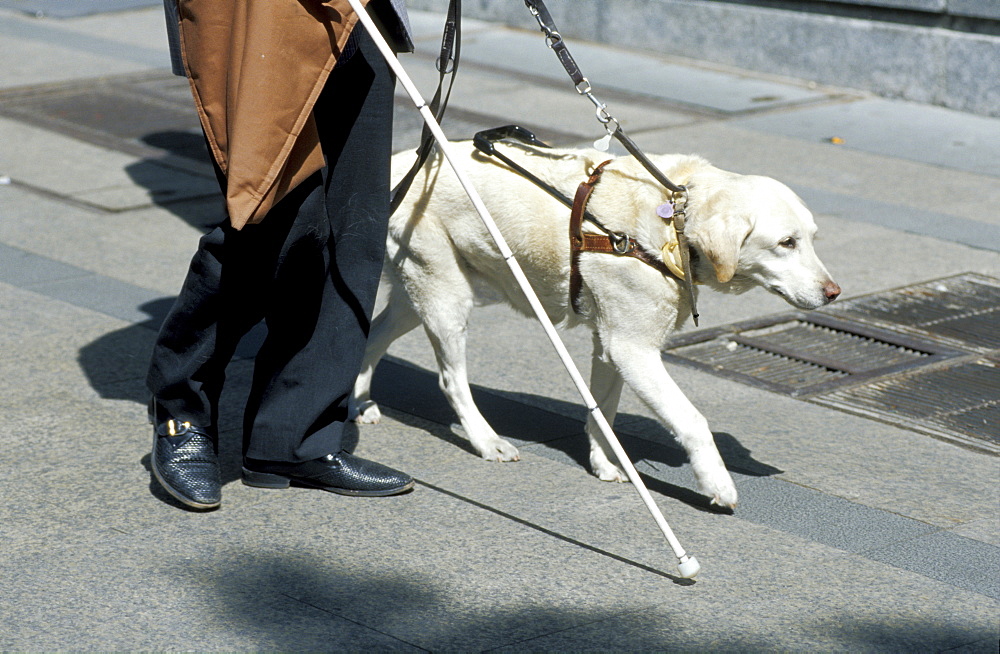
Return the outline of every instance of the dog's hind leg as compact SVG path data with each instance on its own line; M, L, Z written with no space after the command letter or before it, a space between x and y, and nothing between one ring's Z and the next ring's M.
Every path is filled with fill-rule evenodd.
M381 413L377 403L370 398L371 384L375 368L393 342L420 324L420 319L404 290L397 283L387 283L388 299L386 304L373 320L360 374L356 379L352 395L349 401L349 415L350 419L362 424L374 424L380 421Z
M623 387L623 379L614 365L604 359L603 347L596 332L593 336L594 345L590 380L590 389L608 423L613 425ZM590 464L592 472L602 481L623 482L627 481L627 475L613 462L615 457L603 434L592 416L588 415L586 430L590 445Z

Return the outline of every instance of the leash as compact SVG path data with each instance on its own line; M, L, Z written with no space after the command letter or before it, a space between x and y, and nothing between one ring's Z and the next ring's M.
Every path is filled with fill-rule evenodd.
M461 46L461 0L450 0L443 31L440 53L436 61L436 67L439 73L439 82L429 106L438 123L442 120L449 101L459 63ZM399 208L417 173L435 148L435 140L426 123L422 130L420 144L417 149L417 158L409 170L391 191L390 200L390 216ZM447 90L443 89L447 80Z
M577 92L591 101L596 109L596 118L604 127L606 135L594 143L594 147L602 151L607 151L611 138L615 138L661 185L671 192L669 201L672 207L668 217L660 214L665 220L671 220L677 233L680 268L690 272L690 251L687 237L685 233L686 223L687 187L674 183L661 171L652 162L631 138L626 134L619 121L608 111L607 106L594 95L590 82L582 73L557 29L550 13L542 0L524 0L526 6L535 18L545 36L546 44L555 54L572 81ZM686 273L683 277L684 288L691 306L693 320L697 327L699 317L693 285L693 275Z

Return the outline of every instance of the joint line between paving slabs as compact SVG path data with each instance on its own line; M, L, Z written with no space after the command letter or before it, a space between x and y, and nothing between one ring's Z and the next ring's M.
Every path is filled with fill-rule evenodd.
M683 579L652 567L588 544L513 515L456 493L417 479L417 483L429 489L446 495L481 509L488 511L504 518L535 530L549 536L642 570L669 579L679 585L694 585L695 580Z
M293 596L286 593L280 593L280 595L288 599L351 623L400 642L425 652L431 651L396 636L371 627L371 626L350 618L342 614L317 605L311 602Z

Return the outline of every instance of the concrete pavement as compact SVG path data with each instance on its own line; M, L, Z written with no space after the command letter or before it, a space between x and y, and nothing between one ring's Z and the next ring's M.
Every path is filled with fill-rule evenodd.
M626 391L616 428L680 540L704 565L694 584L675 579L673 556L630 486L601 483L587 473L582 407L538 326L485 297L470 326L470 373L480 405L497 430L520 445L523 461L499 466L478 460L451 426L454 417L437 388L433 353L419 331L398 340L376 377L375 392L386 417L381 425L362 427L359 452L412 473L420 485L405 497L366 500L297 489L270 493L238 483L241 397L250 379L252 341L233 364L223 405L224 505L209 515L183 511L151 480L143 378L154 331L176 293L203 227L221 218L212 172L196 157L199 139L184 80L169 77L162 16L156 7L61 18L34 19L4 6L0 16L0 211L0 408L0 649L7 651L95 650L472 651L995 651L1000 629L1000 459L901 428L678 365L669 371L708 419L741 491L741 504L732 515L709 511L697 493L683 455L641 402ZM698 152L725 169L771 175L791 185L816 212L822 235L817 247L848 298L966 272L1000 278L1000 121L855 92L583 43L569 44L597 91L642 147L652 152ZM602 135L591 106L571 89L526 13L525 32L470 20L446 131L457 139L498 124L521 122L555 144L585 145ZM738 297L700 296L704 328L786 311L787 304L761 291ZM441 15L413 12L419 51L403 61L429 95ZM420 122L402 95L397 110L397 147L414 146ZM590 336L567 332L566 343L586 371Z

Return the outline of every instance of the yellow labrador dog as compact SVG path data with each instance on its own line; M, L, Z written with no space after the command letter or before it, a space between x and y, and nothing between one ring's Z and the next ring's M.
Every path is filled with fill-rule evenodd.
M569 210L530 182L465 142L455 144L471 177L551 319L565 328L584 323L594 333L591 388L609 422L614 420L624 382L647 403L685 449L702 493L720 506L735 507L738 493L715 445L706 420L684 395L662 365L661 346L689 318L691 309L678 279L634 258L594 252L581 252L578 267L582 280L577 313L570 305ZM531 316L530 307L452 171L438 154L423 167L403 204L390 220L382 292L386 303L374 320L369 344L352 399L352 417L364 424L380 420L379 407L369 398L373 369L394 340L422 323L431 341L440 369L440 385L477 453L493 461L517 461L518 449L497 435L475 406L466 375L466 325L474 302L473 279L483 279L515 308ZM813 309L833 301L841 291L812 249L816 226L810 212L789 188L770 178L728 173L695 156L668 155L651 158L672 181L688 186L687 223L695 282L726 293L740 293L756 285L764 287L801 309ZM656 213L668 194L632 157L619 157L607 164L590 200L589 211L613 231L626 233L657 258L670 237L666 221ZM569 197L608 155L594 150L541 150L502 143L503 153ZM626 481L593 421L586 428L591 443L590 466L601 480ZM412 152L394 157L394 177L400 177L413 160Z

